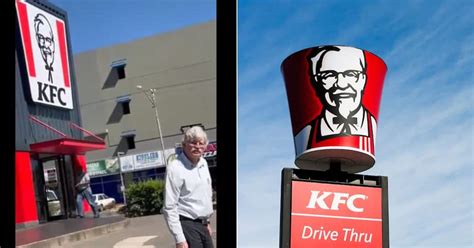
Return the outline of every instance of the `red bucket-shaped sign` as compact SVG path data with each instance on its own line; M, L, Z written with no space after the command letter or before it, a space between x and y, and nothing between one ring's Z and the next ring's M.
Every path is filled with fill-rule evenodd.
M305 49L292 54L283 61L281 69L285 82L289 105L296 155L295 164L302 169L319 170L328 170L331 163L335 162L341 166L341 170L353 173L367 170L375 164L375 149L377 125L383 85L387 67L382 59L367 51L347 46L320 46Z

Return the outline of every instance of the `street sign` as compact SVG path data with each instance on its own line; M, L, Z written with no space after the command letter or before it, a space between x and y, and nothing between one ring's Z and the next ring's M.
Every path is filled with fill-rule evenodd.
M388 247L388 211L387 188L387 177L349 174L332 174L328 172L309 171L290 169L283 169L280 241L280 247L289 248L319 247L362 248L372 247L377 248Z

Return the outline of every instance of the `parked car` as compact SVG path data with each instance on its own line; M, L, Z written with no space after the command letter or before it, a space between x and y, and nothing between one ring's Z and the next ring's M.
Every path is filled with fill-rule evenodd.
M57 216L62 214L60 201L54 191L52 190L47 189L46 192L47 201L48 205L49 212L49 216Z
M103 211L105 209L114 207L116 203L116 201L114 198L110 197L105 194L101 193L97 194L93 194L93 198L95 203L96 203L99 208L99 211Z

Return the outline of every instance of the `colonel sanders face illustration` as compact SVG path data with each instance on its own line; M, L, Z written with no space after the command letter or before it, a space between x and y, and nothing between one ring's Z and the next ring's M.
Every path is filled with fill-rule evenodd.
M52 65L54 61L55 44L54 39L53 32L49 22L44 15L38 14L34 20L34 24L36 35L36 39L39 47L41 51L42 57L46 65L45 67L49 72L50 75L48 80L52 83L52 77L51 72L53 69Z
M350 47L345 47L327 46L315 50L310 58L312 67L312 82L325 109L336 115L347 119L351 117L361 108L361 102L365 85L367 80L366 73L366 64L363 52L362 50Z

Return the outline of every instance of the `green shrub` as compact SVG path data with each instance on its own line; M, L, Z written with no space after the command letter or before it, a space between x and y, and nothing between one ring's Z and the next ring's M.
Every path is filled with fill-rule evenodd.
M147 215L159 214L162 207L163 207L164 201L163 194L164 196L164 180L148 180L129 185L125 191L126 196L127 204L125 211L125 215L128 217L146 216Z

